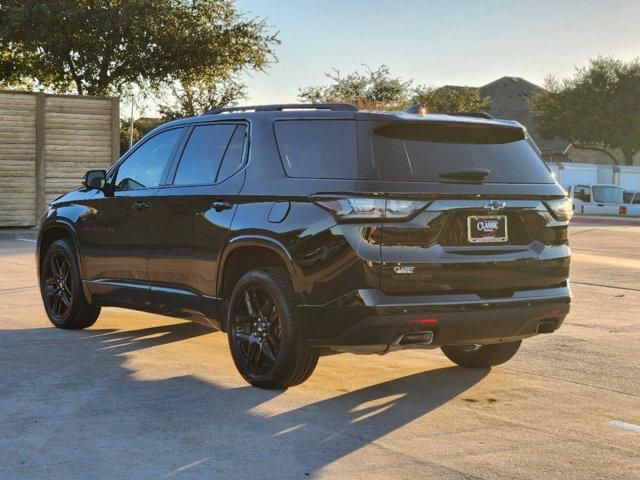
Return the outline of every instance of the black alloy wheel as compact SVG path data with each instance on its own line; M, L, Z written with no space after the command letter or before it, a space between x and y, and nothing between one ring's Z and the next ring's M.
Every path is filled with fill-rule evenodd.
M56 250L49 258L45 266L44 289L44 294L45 300L49 314L56 320L62 322L69 314L74 298L70 263L66 255L62 252Z
M245 368L251 375L263 375L275 366L280 349L282 329L280 314L276 303L267 290L259 285L248 285L237 298L233 308L234 315L231 335L238 348Z
M230 349L236 367L245 380L256 387L271 389L284 389L304 382L315 369L320 351L307 345L303 337L298 308L300 298L293 290L291 280L286 270L282 268L265 268L248 271L235 283L228 300L226 312L226 322Z
M83 290L80 273L76 259L76 253L71 242L65 239L59 239L52 243L47 249L41 264L40 279L40 289L46 312L49 319L54 326L64 329L81 329L93 326L100 313L100 307L89 302Z

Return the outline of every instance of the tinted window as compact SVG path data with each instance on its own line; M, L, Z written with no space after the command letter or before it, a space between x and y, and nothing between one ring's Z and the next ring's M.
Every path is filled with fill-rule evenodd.
M158 187L164 171L169 161L174 148L184 129L173 129L158 134L146 141L141 145L119 166L115 183L117 188L121 190L129 190L150 187Z
M275 123L276 136L282 162L288 176L293 177L320 178L338 178L351 179L356 178L357 170L355 121L343 121L297 120L295 121L279 121Z
M383 180L455 182L460 180L440 177L440 174L475 169L489 169L489 174L481 181L486 182L515 183L553 183L551 173L519 129L497 127L479 124L431 125L404 123L395 123L376 128L373 134L374 158Z
M223 158L216 181L221 182L233 174L242 164L245 143L246 127L241 125L238 125L235 130L230 141Z
M180 185L211 184L215 183L217 173L223 156L235 129L235 125L207 125L195 127L188 140L183 152L178 166L173 184Z

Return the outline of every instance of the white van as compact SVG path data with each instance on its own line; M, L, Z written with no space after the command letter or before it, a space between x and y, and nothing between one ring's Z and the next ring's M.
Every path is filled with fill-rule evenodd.
M623 197L623 190L619 185L605 184L585 184L581 185L574 185L568 188L569 197L572 199L574 212L578 214L606 214L623 215L627 213L627 208L624 204Z

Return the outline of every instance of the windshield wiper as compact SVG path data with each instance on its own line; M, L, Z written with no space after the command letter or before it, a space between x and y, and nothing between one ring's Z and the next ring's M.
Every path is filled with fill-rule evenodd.
M441 172L438 177L444 178L460 180L467 181L472 181L479 182L481 181L490 174L490 169L485 169L480 168L476 169L464 169Z

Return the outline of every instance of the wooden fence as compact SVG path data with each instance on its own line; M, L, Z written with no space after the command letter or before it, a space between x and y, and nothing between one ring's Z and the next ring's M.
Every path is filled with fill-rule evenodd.
M86 170L107 168L119 157L119 98L97 97L0 91L0 227L35 226L51 200L64 193L79 187L82 176Z

